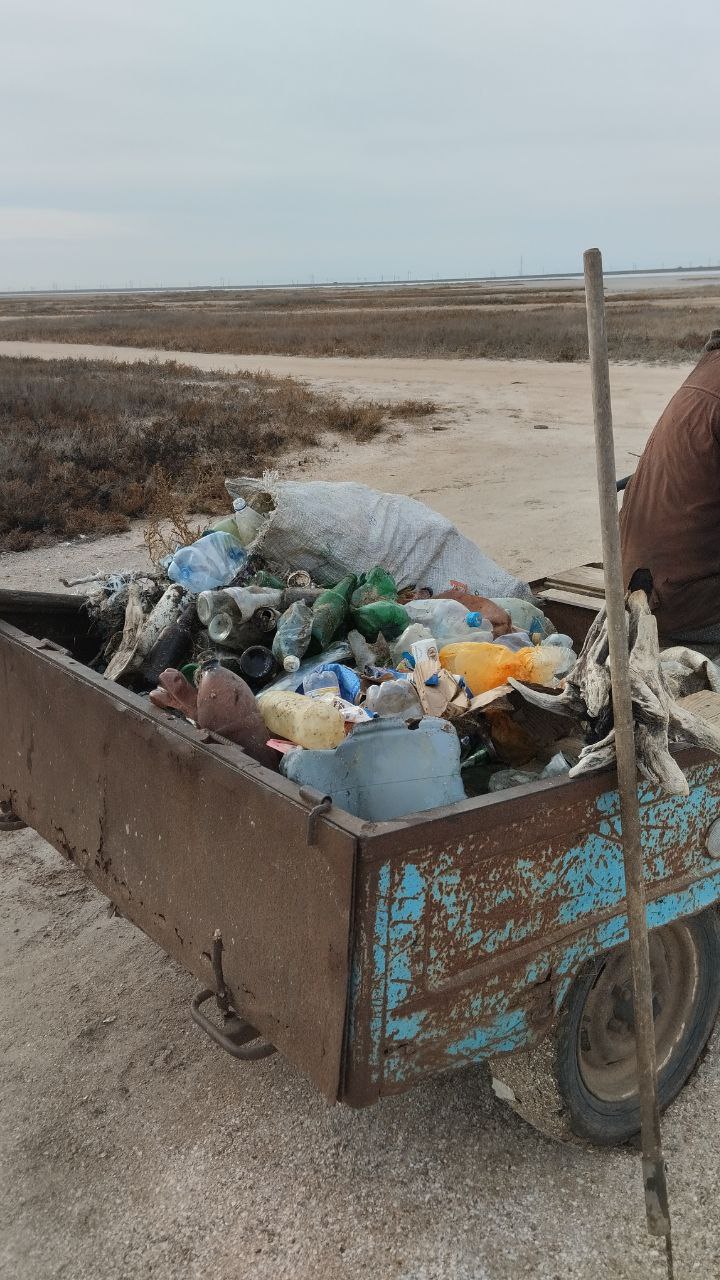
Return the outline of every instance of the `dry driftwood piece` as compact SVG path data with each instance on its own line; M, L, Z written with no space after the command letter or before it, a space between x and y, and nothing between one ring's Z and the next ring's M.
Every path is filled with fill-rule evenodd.
M695 745L720 754L720 730L675 700L698 686L698 679L714 690L720 690L718 670L701 655L684 648L673 648L661 656L656 623L643 590L629 593L626 602L631 688L637 759L640 774L670 794L688 795L687 780L670 752L670 742ZM603 608L592 625L576 665L568 675L561 695L530 689L511 677L510 683L530 702L556 713L575 715L596 725L608 725L604 737L585 746L569 776L577 776L615 763L614 731L612 727L611 686L606 614Z

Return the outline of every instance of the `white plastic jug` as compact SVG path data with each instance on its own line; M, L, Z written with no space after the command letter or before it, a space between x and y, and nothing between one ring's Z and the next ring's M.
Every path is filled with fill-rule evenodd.
M258 707L266 726L274 736L291 741L303 747L318 749L330 749L338 746L345 736L345 721L342 711L324 700L309 698L293 692L269 690L258 697Z

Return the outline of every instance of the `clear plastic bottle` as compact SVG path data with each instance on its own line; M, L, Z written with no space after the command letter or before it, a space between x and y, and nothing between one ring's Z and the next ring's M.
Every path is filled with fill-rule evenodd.
M303 691L306 696L313 698L332 698L340 696L340 685L336 674L332 671L317 669L311 672L303 682Z
M168 576L172 582L178 583L191 592L196 593L222 586L230 582L237 572L243 569L247 561L247 553L237 540L228 533L217 531L205 535L192 544L178 548L168 567Z
M330 749L339 745L345 738L345 720L342 710L320 698L309 698L303 695L287 691L268 690L258 696L257 703L261 715L267 728L273 736L285 739L310 749Z
M486 641L492 637L492 626L478 612L469 612L459 601L442 598L431 598L420 600L409 601L405 606L406 611L412 622L420 623L428 628L440 646L451 643L465 641Z
M234 519L237 530L237 535L240 542L244 547L249 546L257 536L267 517L262 515L249 506L244 499L238 498L233 501Z
M533 647L533 643L529 634L523 631L514 631L495 638L493 643L497 645L501 645L515 652L525 648Z
M364 705L368 711L374 712L377 716L397 716L407 722L422 719L423 712L419 697L411 680L388 680L368 688Z
M514 652L503 645L488 643L453 643L443 647L440 652L441 665L454 674L463 676L473 695L477 695L505 683L510 676L528 682L547 684L553 679L563 659L564 650L559 647L534 646Z
M524 599L509 597L493 598L493 603L504 609L510 616L513 626L518 629L526 631L532 636L539 633L541 637L546 637L555 632L554 624L542 613L541 609L530 601Z
M571 637L563 634L553 634L542 641L541 647L557 651L561 656L556 672L558 678L566 676L577 663L578 657L574 649Z
M391 656L395 665L401 662L404 654L412 652L412 645L420 640L432 638L432 633L428 627L421 623L413 623L404 630L397 640L392 643L390 647Z
M272 653L278 663L287 673L299 670L301 660L310 645L313 623L313 611L302 601L297 601L289 606L279 619L272 647Z

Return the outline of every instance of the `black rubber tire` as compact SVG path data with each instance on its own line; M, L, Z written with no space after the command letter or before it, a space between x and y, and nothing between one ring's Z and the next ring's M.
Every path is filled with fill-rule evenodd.
M575 980L566 1000L555 1037L557 1083L565 1107L570 1128L575 1135L601 1145L621 1144L633 1138L640 1130L639 1096L620 1101L608 1101L590 1092L583 1079L579 1054L579 1037L585 1004L606 963L609 953L605 953ZM720 1010L720 917L712 907L695 916L675 923L690 930L698 961L698 979L692 1014L658 1079L660 1109L667 1107L680 1092L702 1057Z

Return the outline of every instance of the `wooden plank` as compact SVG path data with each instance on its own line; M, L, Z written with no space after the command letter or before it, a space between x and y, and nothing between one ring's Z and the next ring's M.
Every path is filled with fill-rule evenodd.
M605 589L604 572L602 568L588 565L589 566L581 566L555 574L548 575L545 581L547 586L556 588L574 590L604 597Z
M546 589L542 588L537 592L539 599L550 602L564 604L581 609L590 610L595 613L599 612L603 602L602 598L596 595L582 594L565 589L551 588Z

